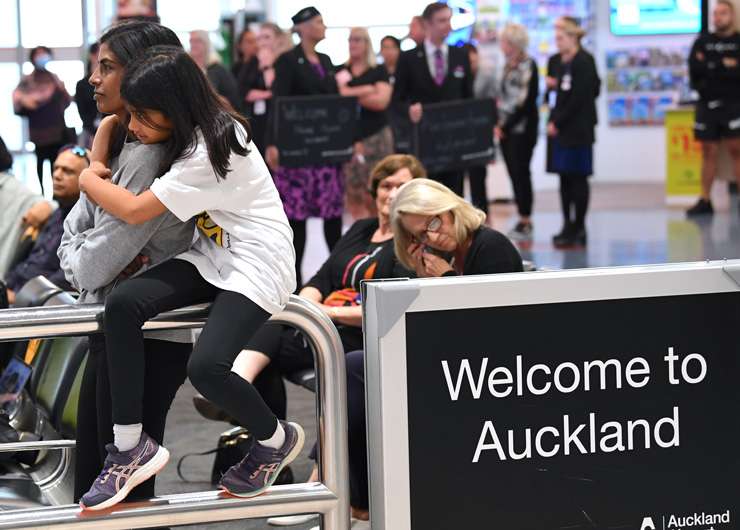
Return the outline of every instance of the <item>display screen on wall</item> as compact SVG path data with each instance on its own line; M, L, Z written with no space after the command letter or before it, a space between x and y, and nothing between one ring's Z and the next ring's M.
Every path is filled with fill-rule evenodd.
M612 33L619 36L632 35L649 35L699 33L701 26L701 0L610 0L611 8L610 20Z

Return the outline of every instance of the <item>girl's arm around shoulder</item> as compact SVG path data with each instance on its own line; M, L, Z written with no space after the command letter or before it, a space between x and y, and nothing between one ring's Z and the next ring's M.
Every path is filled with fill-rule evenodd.
M90 199L96 203L107 212L129 224L142 224L168 211L163 204L149 189L136 196L128 190L112 183L108 180L101 178L92 169L86 169L81 174L79 179L80 189L86 193Z

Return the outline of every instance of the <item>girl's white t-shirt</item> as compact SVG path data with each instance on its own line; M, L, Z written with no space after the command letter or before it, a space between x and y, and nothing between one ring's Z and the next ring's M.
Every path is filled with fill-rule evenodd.
M153 182L150 189L166 208L184 222L195 216L197 229L191 249L176 257L193 264L205 280L218 288L243 294L270 314L281 312L296 287L293 235L273 180L256 146L250 142L248 156L241 156L232 152L229 160L230 170L225 179L218 179L209 159L202 133L198 130L196 151L185 159L176 161L168 172ZM237 133L243 146L246 142L246 132L237 123Z

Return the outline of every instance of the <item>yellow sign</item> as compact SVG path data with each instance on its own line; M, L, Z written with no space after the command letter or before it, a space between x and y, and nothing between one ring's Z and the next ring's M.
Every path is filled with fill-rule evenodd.
M671 196L698 196L701 191L701 173L702 163L701 144L694 139L694 109L676 109L667 112L665 121L667 165L666 172L666 195Z

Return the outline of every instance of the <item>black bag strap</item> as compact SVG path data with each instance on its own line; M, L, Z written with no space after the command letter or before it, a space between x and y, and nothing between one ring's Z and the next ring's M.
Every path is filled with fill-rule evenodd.
M186 483L190 483L201 482L187 479L182 472L182 467L184 460L190 457L197 456L206 456L215 453L219 451L220 447L215 448L204 452L194 453L189 453L184 455L178 460L177 469L177 473L179 477L182 481Z

